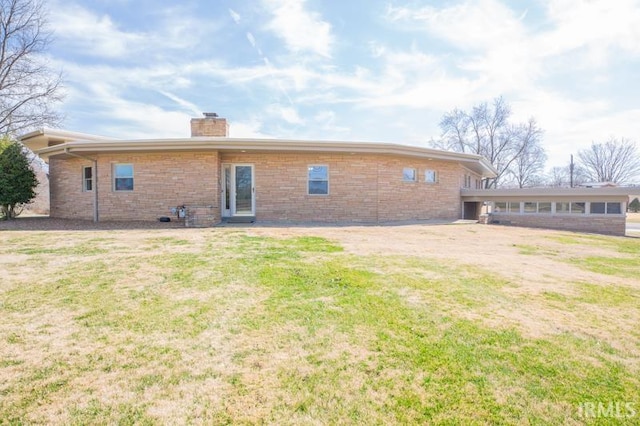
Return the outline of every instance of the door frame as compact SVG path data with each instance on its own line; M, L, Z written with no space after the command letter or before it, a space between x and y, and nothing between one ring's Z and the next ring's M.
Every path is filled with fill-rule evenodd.
M221 163L221 217L247 216L255 216L255 168L253 164L245 163ZM236 208L236 192L237 188L236 183L236 168L240 166L245 167L250 167L251 171L251 211L248 213L237 213ZM229 189L229 205L227 205L227 186ZM227 176L226 172L227 168L230 171L229 176L229 182L227 182Z

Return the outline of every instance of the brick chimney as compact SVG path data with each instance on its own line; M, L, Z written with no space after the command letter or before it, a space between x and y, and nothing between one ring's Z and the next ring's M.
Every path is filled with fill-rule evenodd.
M201 136L210 137L228 137L229 126L226 119L218 117L218 114L205 112L203 118L195 118L191 119L191 137L197 137Z

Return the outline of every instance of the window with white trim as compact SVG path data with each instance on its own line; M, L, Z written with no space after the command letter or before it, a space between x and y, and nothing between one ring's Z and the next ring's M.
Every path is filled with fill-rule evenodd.
M415 168L410 168L406 167L408 168L403 168L403 181L408 182L415 182L417 179L417 173Z
M620 202L607 202L606 214L622 214L622 206Z
M571 213L574 214L585 214L586 212L586 203L584 202L571 202Z
M328 195L329 191L329 183L328 166L324 165L309 165L308 168L308 195Z
M436 183L437 181L437 172L434 170L425 170L425 182L428 183Z
M590 214L622 214L621 202L590 202Z
M133 191L134 187L134 169L132 164L113 164L113 187L114 191Z
M89 192L93 190L93 168L90 166L86 166L82 168L82 188L84 192Z
M519 214L520 212L520 202L509 202L508 205L508 209L509 213L514 213Z

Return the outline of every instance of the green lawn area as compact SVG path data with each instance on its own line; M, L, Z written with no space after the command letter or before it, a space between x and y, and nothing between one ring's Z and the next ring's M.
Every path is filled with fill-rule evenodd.
M338 240L321 236L266 236L241 227L196 230L76 231L0 231L0 319L0 424L47 423L76 424L238 424L638 424L640 420L640 240L555 233L548 237L505 245L515 256L513 265L549 262L576 274L575 280L559 282L557 288L540 287L535 278L518 280L467 259L452 261L403 253L362 253L347 249ZM584 417L584 404L631 404L637 413L632 419L624 409L607 417ZM533 332L546 314L563 319L556 330ZM581 256L567 251L579 244L593 244L601 251ZM484 238L474 229L467 238Z

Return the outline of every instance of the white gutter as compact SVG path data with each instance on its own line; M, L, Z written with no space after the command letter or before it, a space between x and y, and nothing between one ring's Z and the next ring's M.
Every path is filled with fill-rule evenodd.
M41 149L36 152L42 156L48 156L67 153L71 150L89 153L110 152L163 151L209 150L226 151L282 151L305 152L334 152L395 155L402 155L428 159L474 163L481 167L483 177L495 177L497 171L484 157L472 154L455 153L418 147L386 143L342 142L253 139L211 138L186 138L182 139L137 140L126 141L124 140L74 141Z

